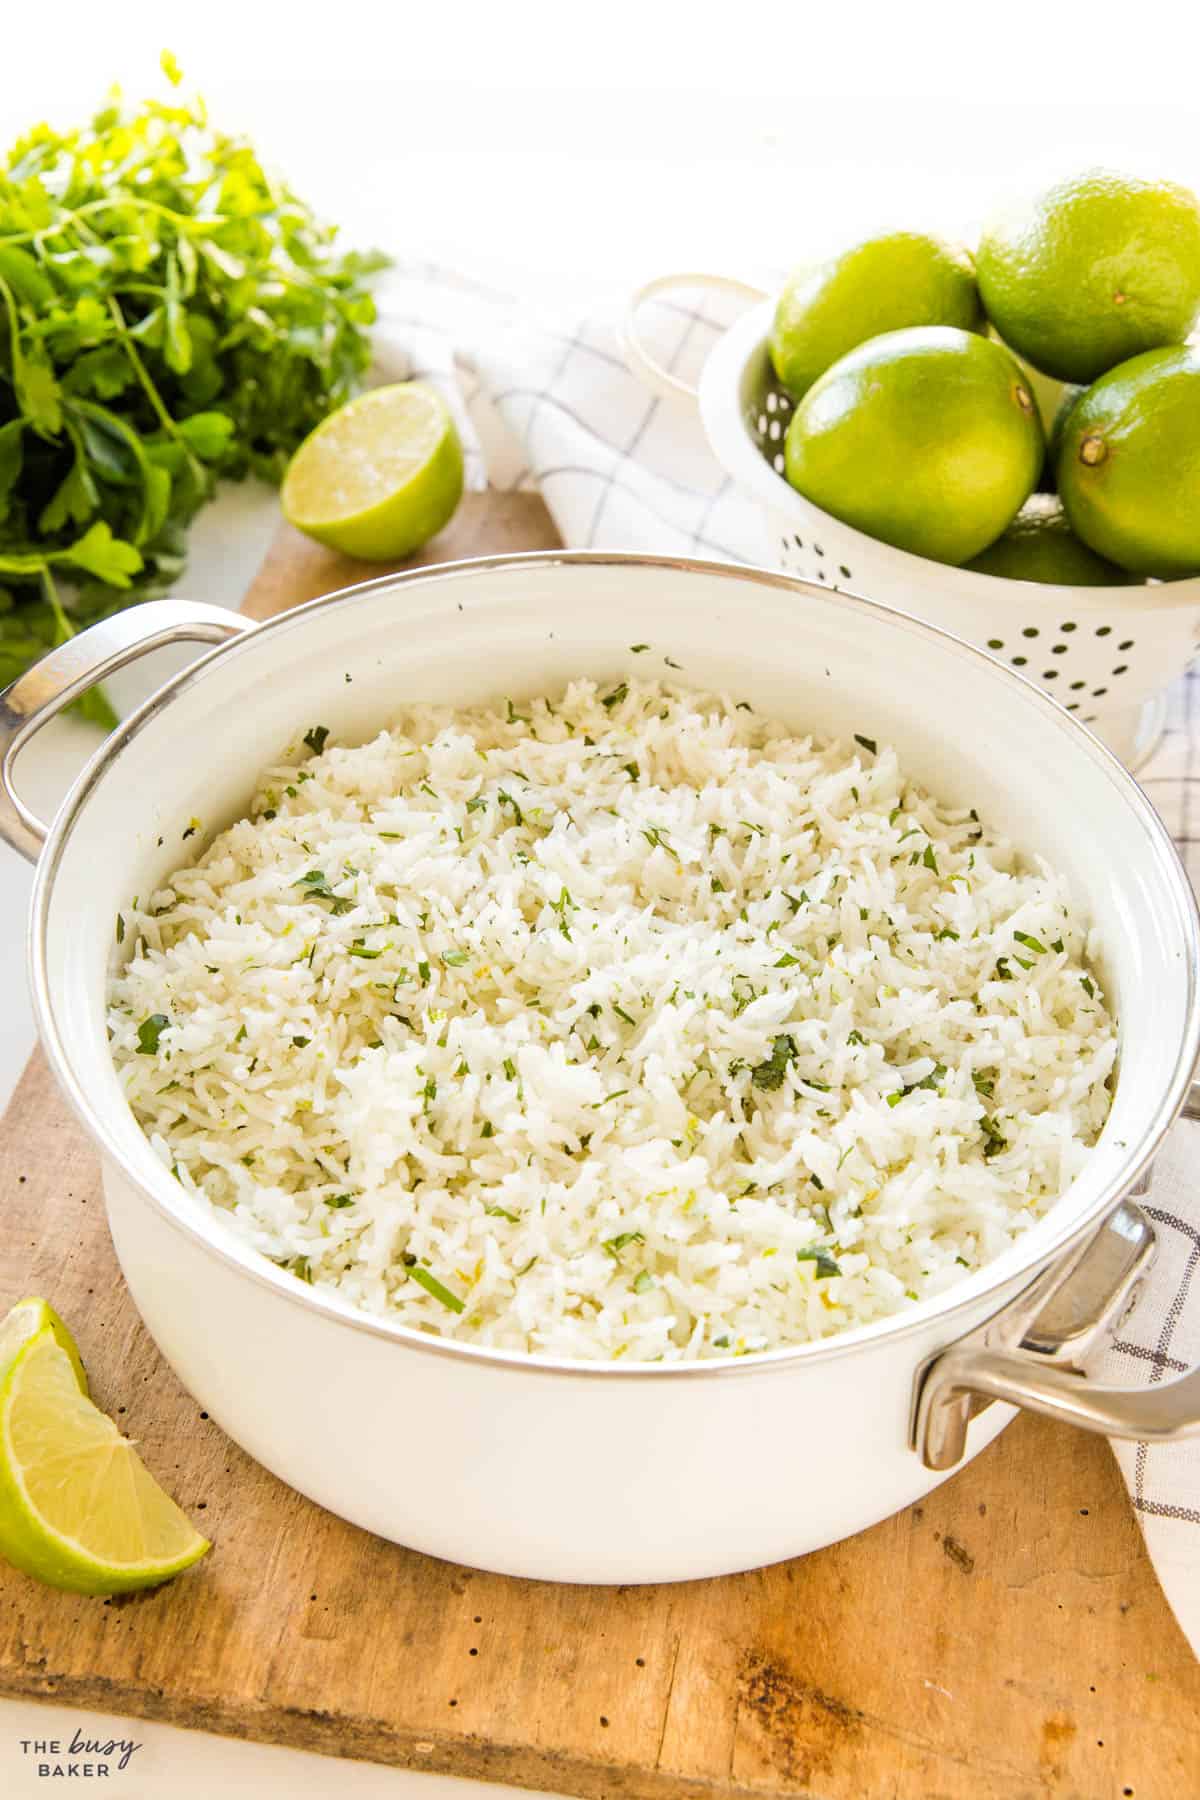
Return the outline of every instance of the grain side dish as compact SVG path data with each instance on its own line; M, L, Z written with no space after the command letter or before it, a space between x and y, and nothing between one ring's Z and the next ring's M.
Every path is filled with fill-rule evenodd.
M893 750L864 733L849 742L817 743L726 699L630 681L472 710L412 708L370 743L344 748L314 724L263 778L249 815L117 922L109 1017L113 1056L130 1105L157 1152L197 1203L215 1208L266 1258L363 1309L442 1336L565 1358L659 1361L762 1352L886 1316L947 1288L1000 1253L1045 1212L1080 1169L1107 1116L1117 1038L1062 879L995 837L973 812L949 810L907 780Z

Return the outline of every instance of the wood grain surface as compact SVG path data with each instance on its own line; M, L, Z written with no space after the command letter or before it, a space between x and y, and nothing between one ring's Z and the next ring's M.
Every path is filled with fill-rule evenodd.
M1026 1417L976 1461L922 1504L829 1551L743 1576L660 1588L584 1589L516 1581L433 1561L371 1537L298 1497L236 1449L178 1384L141 1325L122 1286L105 1224L96 1158L35 1057L0 1128L0 1305L30 1291L50 1296L76 1332L99 1400L138 1442L149 1465L214 1540L214 1552L194 1571L158 1591L107 1602L52 1593L0 1564L0 1692L157 1719L320 1751L585 1796L805 1796L812 1800L1185 1800L1200 1792L1200 1672L1158 1588L1112 1457L1102 1442ZM282 531L246 603L255 618L373 573ZM430 558L554 545L553 526L535 498L470 499Z

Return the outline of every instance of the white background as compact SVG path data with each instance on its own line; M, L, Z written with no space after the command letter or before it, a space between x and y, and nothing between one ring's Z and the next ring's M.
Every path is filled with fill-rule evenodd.
M565 4L295 4L44 4L5 20L6 53L0 66L0 135L6 144L43 115L63 125L89 112L114 77L132 94L155 87L158 49L169 45L223 127L247 129L270 161L357 242L377 242L399 257L431 258L528 295L606 293L669 267L708 267L752 277L883 225L917 224L968 234L996 201L1032 178L1097 162L1200 184L1200 135L1194 101L1199 33L1192 9L1153 1L1118 10L1073 3L830 5L742 0L734 7L647 0ZM370 1798L448 1783L136 1725L131 1733L147 1746L110 1788L130 1800L289 1795ZM273 497L243 489L197 524L187 592L236 605L275 523ZM0 1103L6 1098L32 1043L20 945L30 872L0 846ZM18 1738L70 1731L78 1715L0 1702L0 1793L23 1797L48 1791L19 1753ZM85 727L58 725L25 757L21 773L27 796L49 806L96 739Z

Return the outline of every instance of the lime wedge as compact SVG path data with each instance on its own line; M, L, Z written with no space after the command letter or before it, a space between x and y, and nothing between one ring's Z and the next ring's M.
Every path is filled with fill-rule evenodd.
M454 421L440 393L427 383L416 381L367 390L324 420L302 443L291 460L281 488L284 516L301 531L332 548L365 560L399 561L423 545L450 521L464 487L462 449Z
M47 1301L38 1297L29 1297L16 1303L0 1322L0 1386L19 1349L29 1340L48 1328L71 1361L80 1390L86 1395L89 1391L86 1373L76 1345L67 1327Z
M0 1552L19 1569L52 1586L78 1593L108 1595L158 1584L195 1563L210 1546L147 1471L133 1447L80 1390L73 1361L49 1326L22 1344L0 1382Z

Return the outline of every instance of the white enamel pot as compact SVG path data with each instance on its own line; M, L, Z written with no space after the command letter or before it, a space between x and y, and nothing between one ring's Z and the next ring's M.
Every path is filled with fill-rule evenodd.
M31 976L40 1034L59 1080L100 1151L112 1234L129 1287L148 1328L186 1387L239 1444L294 1487L362 1526L424 1552L516 1575L582 1582L660 1582L744 1569L827 1545L916 1500L1005 1425L1012 1400L1113 1434L1176 1437L1200 1422L1200 1373L1138 1392L1099 1387L1074 1372L1098 1331L1129 1303L1153 1235L1129 1196L1186 1098L1199 1035L1196 908L1176 854L1153 809L1113 756L1044 694L977 650L905 615L783 576L718 565L564 553L493 559L380 579L253 628L214 607L162 601L118 615L61 647L0 697L0 832L38 862L30 935ZM1083 1172L1047 1217L993 1264L913 1311L824 1342L751 1357L674 1366L559 1363L454 1344L364 1315L267 1263L187 1195L151 1151L124 1099L108 1053L103 1002L117 912L161 883L181 858L190 819L219 830L250 801L256 774L304 724L321 721L341 740L364 740L409 701L469 702L558 688L581 673L607 679L661 672L669 655L683 683L719 687L805 729L845 736L857 730L895 742L914 777L1060 866L1097 929L1103 980L1121 1021L1122 1059L1111 1117ZM158 691L96 754L47 831L14 799L13 760L34 729L69 699L149 647L189 636L220 645Z

